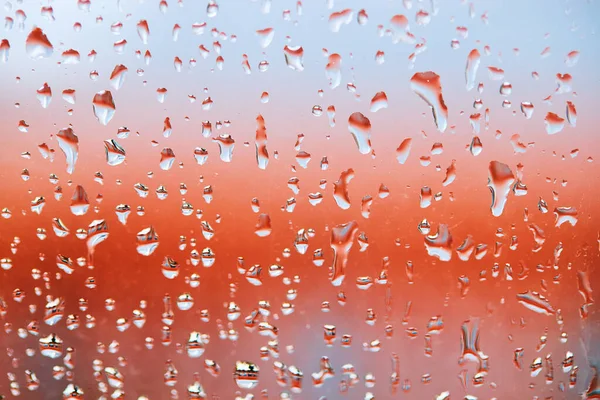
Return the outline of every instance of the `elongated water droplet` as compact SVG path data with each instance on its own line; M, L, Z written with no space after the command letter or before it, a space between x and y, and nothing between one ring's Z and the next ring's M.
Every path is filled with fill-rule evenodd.
M79 140L77 136L70 127L59 130L56 136L59 146L65 156L66 160L67 168L67 173L72 174L74 170L78 157L79 145Z
M518 302L527 308L537 313L548 315L554 314L555 310L544 296L534 291L529 291L517 294Z
M497 217L501 215L503 211L509 194L515 181L515 178L508 165L502 163L497 161L491 161L489 165L489 171L488 186L491 192L492 198L491 210L493 215Z
M448 110L442 95L442 89L439 75L431 71L427 71L427 72L415 73L411 79L411 89L418 95L431 107L437 128L440 132L444 132L447 127Z
M412 138L405 138L396 150L396 156L397 160L400 164L404 164L408 158L411 150L412 144Z
M476 81L476 77L480 62L481 57L479 52L477 49L473 49L469 54L467 60L465 72L466 85L467 91L471 90L475 87Z
M338 181L334 183L334 199L339 207L343 209L348 209L351 205L348 190L348 185L354 177L354 170L350 168L347 170L342 172Z
M566 114L567 120L572 127L576 126L577 115L577 111L575 106L571 101L567 101L566 112Z
M10 48L10 44L8 40L3 38L0 42L0 59L3 63L7 63L9 58Z
M37 90L37 94L36 96L40 103L43 109L44 108L48 108L51 102L52 98L52 92L50 86L49 87L47 83L44 83L42 87Z
M94 254L96 246L107 239L109 235L108 229L108 225L105 220L101 219L99 220L95 220L90 223L88 227L87 234L87 238L88 262L88 269L90 266L94 267Z
M329 85L333 90L341 84L341 71L342 59L340 55L336 53L334 53L328 56L328 62L326 66L326 74L329 81Z
M358 225L355 220L347 223L338 225L332 228L331 233L331 247L334 252L334 259L330 271L330 277L331 281L334 286L340 286L345 278L346 268L349 253L352 247L354 238L358 230Z
M371 130L371 121L360 112L356 112L351 114L348 121L349 126L348 128L354 139L360 153L363 154L369 154L371 151L371 144L370 140Z
M267 136L264 118L259 114L256 119L257 125L255 144L256 150L256 158L259 169L266 169L269 161L269 154L266 146L267 144Z

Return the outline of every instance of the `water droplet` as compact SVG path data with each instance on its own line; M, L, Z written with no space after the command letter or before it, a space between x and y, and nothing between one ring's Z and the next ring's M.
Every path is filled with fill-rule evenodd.
M265 170L268 164L269 160L269 154L266 146L267 144L267 136L264 118L259 114L256 119L257 125L256 135L255 139L256 155L257 164L259 169Z
M27 37L26 42L26 52L29 57L33 59L37 59L46 58L52 56L54 50L52 45L40 27L34 27Z
M269 215L264 213L259 215L258 222L256 226L255 233L257 236L261 237L265 237L271 234L272 229L271 224L271 220Z
M126 157L125 151L119 144L115 139L104 140L106 158L107 164L111 166L115 166L120 164L124 162Z
M172 149L170 148L164 148L161 152L161 156L159 165L161 169L166 171L171 169L174 163L175 159L175 155Z
M93 267L94 263L93 258L96 246L107 239L109 235L108 226L105 220L99 219L100 220L95 220L90 223L87 230L87 242L86 242L88 253L88 268Z
M128 70L126 66L119 64L120 65L116 65L112 72L110 76L110 82L111 86L115 88L115 90L119 90L122 86L125 80L126 76Z
M338 225L332 228L331 233L331 247L334 252L334 257L333 264L330 268L330 277L331 281L334 286L340 286L345 278L346 271L346 266L348 262L348 256L353 244L354 237L358 231L358 224L354 221L352 221L347 223Z
M344 24L348 24L352 21L353 17L353 11L350 9L345 9L338 12L333 12L329 17L329 27L332 32L338 32Z
M551 112L548 112L544 120L547 134L552 135L561 132L564 127L564 119L556 114Z
M360 153L363 154L369 154L371 151L371 144L370 140L371 128L371 121L360 112L356 112L351 114L348 121L349 126L348 128L354 139Z
M500 94L503 96L507 96L511 94L512 92L512 84L511 84L508 82L503 82L499 90Z
M365 9L362 9L358 12L357 17L357 21L359 25L363 26L367 24L368 20L368 15Z
M568 67L572 67L576 65L579 59L580 53L580 52L575 50L568 53L565 59L565 63Z
M136 249L138 253L144 256L149 256L155 251L159 244L159 239L157 234L152 226L144 229L137 233L136 242L137 240L137 245Z
M445 178L442 183L443 186L447 186L451 184L456 178L456 168L455 161L457 160L452 160L451 164L447 169Z
M259 383L259 367L255 364L251 362L247 361L236 361L233 375L234 381L239 388L246 390L250 390L256 387Z
M560 227L563 223L568 223L572 226L576 226L578 219L578 214L577 210L573 207L556 207L554 210L554 214L556 218L555 227Z
M89 206L89 202L87 194L85 190L82 185L77 185L75 190L71 199L71 204L70 208L72 213L77 216L83 215L87 213Z
M8 40L3 38L0 42L0 59L3 63L7 63L9 58L10 50L10 44Z
M287 66L293 70L299 71L303 71L304 67L303 62L304 49L300 46L290 46L286 45L283 50L284 52L285 59Z
M351 205L348 190L348 185L354 177L354 170L350 168L347 170L342 172L338 181L334 183L334 193L333 195L337 205L344 210L350 208Z
M40 352L43 356L55 359L61 356L63 351L63 343L62 339L55 334L48 335L39 339L39 346Z
M94 114L97 120L103 125L107 125L114 116L116 108L113 100L112 93L107 90L96 93L93 99L93 108Z
M232 159L235 142L231 135L226 134L222 134L217 137L212 139L212 141L218 143L219 147L220 155L220 159L224 162L231 162Z
M75 164L78 158L79 144L78 146L79 140L71 128L66 128L59 130L56 136L59 146L65 156L66 160L67 168L67 173L71 174L74 172Z
M259 38L259 42L261 47L263 48L267 48L272 42L274 37L274 29L270 27L269 28L261 29L262 30L257 30L256 33Z
M388 100L385 92L381 91L381 92L376 93L374 97L372 98L370 106L370 111L372 112L376 112L382 109L387 108L388 108Z
M467 90L469 91L475 87L476 77L480 62L481 57L479 52L477 49L473 49L469 54L467 60L465 72L466 86Z
M577 115L577 111L575 106L571 101L567 101L566 112L566 114L567 120L572 127L576 126Z
M490 66L488 68L489 75L491 80L502 80L504 77L504 70L501 68Z
M416 41L414 35L410 31L408 20L404 15L399 14L393 16L390 21L393 43L403 42L404 43L412 44Z
M547 300L544 296L534 291L529 291L521 293L516 295L518 302L527 308L537 313L548 315L551 315L555 313L554 309Z
M532 103L528 102L522 102L521 105L521 111L526 118L527 119L531 119L532 116L534 111L534 106Z
M411 79L411 87L414 92L422 98L432 109L434 118L437 128L440 132L444 132L447 127L448 110L446 105L442 96L442 89L439 75L431 71L426 72L416 73Z
M437 231L434 235L428 235L424 237L424 242L428 255L438 258L441 261L450 261L452 256L452 251L451 247L453 240L448 228L447 224L439 224Z
M501 215L504 209L510 191L515 181L515 178L508 165L502 163L497 161L491 161L489 165L489 171L488 186L490 189L492 196L491 210L493 215L497 217Z
M213 18L217 16L219 9L219 7L216 1L214 0L209 0L206 10L207 15L209 18Z
M470 152L473 156L477 156L481 153L482 149L482 144L480 139L478 136L474 136L469 147Z

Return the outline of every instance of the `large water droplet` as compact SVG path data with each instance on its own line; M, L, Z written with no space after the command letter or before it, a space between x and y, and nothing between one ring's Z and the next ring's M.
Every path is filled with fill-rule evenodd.
M329 17L329 27L332 32L338 32L343 24L348 24L352 21L353 17L353 11L350 9L345 9L338 12L333 12Z
M44 83L42 87L37 90L37 94L36 96L38 100L43 108L48 108L51 102L52 98L52 92L50 86L49 87L47 83Z
M72 213L78 216L86 214L88 210L89 206L89 201L88 196L85 190L82 185L77 185L75 190L71 199L71 204L70 208Z
M360 112L356 112L351 114L348 121L348 128L354 139L360 153L363 154L369 154L371 151L371 144L370 140L371 128L371 123L369 119Z
M338 225L332 228L331 233L331 247L334 252L334 257L333 264L330 269L330 277L331 281L334 286L340 286L345 278L345 271L348 260L348 256L353 244L354 237L355 237L358 230L358 225L355 220L347 223Z
M334 89L340 85L341 81L341 71L342 59L340 55L336 53L334 53L328 56L328 62L326 66L326 74L329 81L329 84L332 89Z
M234 381L239 388L246 390L250 390L258 386L259 382L259 367L255 364L251 362L247 361L236 361L233 375Z
M138 253L144 256L149 256L155 251L159 244L159 239L157 234L152 226L144 229L137 233L136 240L137 244L136 249Z
M303 50L302 46L290 46L286 45L284 48L284 53L285 59L287 66L293 70L299 71L303 71L304 68L303 61L304 50Z
M116 65L112 72L110 76L110 82L111 86L115 88L115 90L119 90L122 86L125 80L126 76L128 70L126 66L119 64L120 65Z
M338 181L334 183L334 199L339 207L343 209L348 209L351 205L347 186L354 177L354 170L350 168L347 170L342 172Z
M67 168L67 173L71 174L74 172L75 164L78 158L79 145L79 140L77 136L70 127L59 130L56 136L59 146L65 156L66 160Z
M47 37L44 33L40 27L34 27L27 37L26 40L26 52L29 57L33 59L38 59L51 57L53 53L53 47Z
M437 232L433 235L427 235L424 239L424 243L428 254L437 258L442 261L450 261L452 254L451 246L453 241L452 237L446 224L439 224Z
M388 108L388 101L387 96L385 92L382 91L375 94L371 101L370 107L370 111L372 112L376 112L382 109L387 108Z
M448 110L442 95L442 89L439 75L431 71L427 71L427 72L415 73L411 79L411 89L424 100L432 109L434 118L437 128L440 132L444 132L447 127Z
M492 196L491 210L493 215L497 217L501 215L503 211L509 194L515 181L515 178L508 165L502 163L497 161L491 161L489 165L489 171L488 186L490 189Z
M107 164L111 166L115 166L120 164L125 161L126 155L124 148L122 148L116 140L112 139L104 141Z
M481 55L477 49L473 49L469 54L467 60L465 72L466 87L468 91L472 90L475 86L477 72L480 64Z
M267 144L267 136L265 124L264 119L262 115L258 115L256 119L257 125L256 136L255 140L256 154L256 158L259 169L266 169L269 161L269 154L266 146Z
M93 108L94 114L97 120L103 125L107 125L113 117L116 109L111 92L107 90L103 90L95 94L93 101Z
M548 112L544 120L547 134L552 135L561 132L564 127L564 119L556 114L551 112Z

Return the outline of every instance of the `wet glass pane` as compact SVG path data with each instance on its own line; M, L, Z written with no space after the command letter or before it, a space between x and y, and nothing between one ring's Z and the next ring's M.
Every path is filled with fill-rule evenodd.
M600 287L599 254L599 91L598 1L359 0L4 0L1 10L5 25L0 35L0 177L2 181L0 231L0 394L4 398L47 399L559 399L600 399L600 316L595 300Z

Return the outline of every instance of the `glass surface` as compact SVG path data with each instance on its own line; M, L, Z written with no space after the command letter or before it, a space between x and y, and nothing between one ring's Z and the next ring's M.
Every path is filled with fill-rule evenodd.
M557 399L600 398L600 315L595 299L600 288L599 253L599 99L599 1L314 0L112 0L8 1L3 3L4 29L0 35L0 179L0 315L4 328L0 333L0 396L33 399Z

